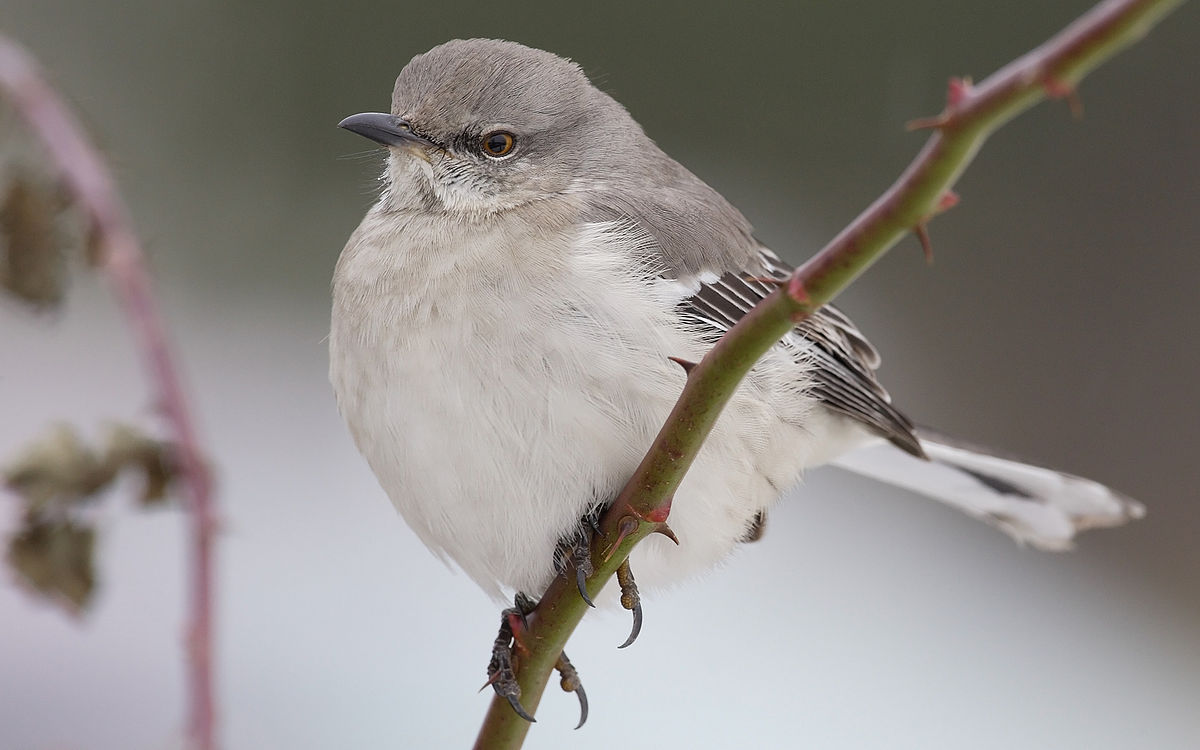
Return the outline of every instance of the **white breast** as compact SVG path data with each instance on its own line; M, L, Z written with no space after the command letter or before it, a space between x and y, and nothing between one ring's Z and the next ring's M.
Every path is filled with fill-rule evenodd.
M548 229L535 222L498 219L465 231L423 214L391 214L386 220L372 212L348 244L335 275L331 347L331 382L355 440L398 510L427 545L452 559L492 595L505 586L537 595L551 578L554 546L592 506L612 499L634 470L681 390L685 376L667 355L698 359L706 346L675 317L680 284L660 281L655 269L637 268L636 237L612 224L587 225L582 229ZM811 401L803 395L802 370L784 354L757 368L728 409L676 498L671 520L682 546L654 538L639 547L632 562L640 583L652 585L695 573L714 564L736 544L755 515L798 477L812 441Z

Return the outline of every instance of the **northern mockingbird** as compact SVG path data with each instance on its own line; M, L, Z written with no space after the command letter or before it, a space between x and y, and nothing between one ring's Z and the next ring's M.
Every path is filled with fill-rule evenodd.
M430 549L453 561L491 595L507 589L538 596L556 573L555 552L587 516L615 497L637 466L681 391L686 374L668 356L695 360L772 287L760 277L784 277L792 269L754 238L748 221L718 193L658 148L620 103L592 85L577 64L553 54L506 41L454 40L413 58L396 80L390 114L355 114L340 125L388 147L382 194L349 240L337 264L333 285L330 377L354 440L400 513ZM828 305L793 330L755 366L725 410L674 500L670 521L680 545L654 535L636 547L630 559L641 583L661 584L700 573L761 532L765 513L807 468L830 462L944 501L1034 546L1061 550L1081 528L1116 525L1143 513L1140 505L1092 481L976 452L915 430L876 379L879 354L843 313Z

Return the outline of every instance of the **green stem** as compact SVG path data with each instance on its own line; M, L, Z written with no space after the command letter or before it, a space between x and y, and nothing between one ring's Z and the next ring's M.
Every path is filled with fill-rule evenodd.
M991 132L1046 97L1074 97L1074 87L1090 70L1139 38L1184 0L1106 0L1044 44L1015 61L974 87L964 81L952 81L947 107L941 116L923 123L935 131L913 162L890 188L825 247L795 272L787 285L772 293L737 323L691 371L679 400L632 478L601 521L601 532L593 543L592 558L596 570L587 583L589 594L595 598L637 542L664 527L674 493L731 395L757 360L798 322L829 301L905 235L921 227L948 204L947 193ZM525 709L535 712L557 657L587 609L569 577L559 576L545 592L521 641L531 650L518 654L517 673ZM479 750L519 749L530 727L502 699L494 698L474 746ZM634 529L621 538L621 524Z

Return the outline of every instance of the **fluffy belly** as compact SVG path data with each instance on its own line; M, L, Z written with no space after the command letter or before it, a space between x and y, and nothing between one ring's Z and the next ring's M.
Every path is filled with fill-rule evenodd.
M399 512L430 549L453 561L492 595L510 587L537 596L552 577L554 548L592 507L610 502L632 474L678 397L686 376L667 356L698 359L707 347L702 335L676 318L679 284L629 274L631 266L601 226L577 239L574 252L540 256L522 268L520 255L479 251L469 274L458 273L440 253L396 249L393 238L354 238L339 264L330 341L332 384L355 441ZM803 389L804 370L790 354L777 350L754 370L726 410L675 499L670 523L680 539L680 547L654 537L636 548L633 561L639 582L651 586L694 575L718 562L745 534L755 516L798 478L812 443L812 402Z
M625 351L618 366L591 351L586 368L570 368L559 352L549 352L526 339L521 358L505 361L468 355L465 348L412 346L374 373L346 365L370 354L341 352L334 354L333 378L345 416L358 445L397 509L428 546L456 563L491 594L500 594L501 586L538 594L553 575L552 559L556 543L575 529L585 512L614 498L637 466L682 388L683 372L660 355L631 359ZM635 573L648 587L692 575L716 563L744 535L755 514L778 497L777 483L797 476L800 462L793 458L786 467L760 465L763 445L781 437L795 446L800 440L786 440L787 426L745 397L732 405L677 494L670 522L682 541L679 547L652 538L635 550Z

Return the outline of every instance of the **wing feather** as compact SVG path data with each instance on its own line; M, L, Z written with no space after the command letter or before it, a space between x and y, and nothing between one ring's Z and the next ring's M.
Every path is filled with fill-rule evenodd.
M839 308L828 305L797 326L793 335L798 345L798 354L811 361L812 393L830 409L860 422L907 452L921 458L924 454L911 421L892 405L890 396L877 380L875 372L880 362L879 353ZM754 278L751 270L743 273L727 272L710 282L700 282L696 293L681 303L694 316L726 331L773 289L774 285ZM784 279L792 269L766 248L760 248L760 264L772 277Z

